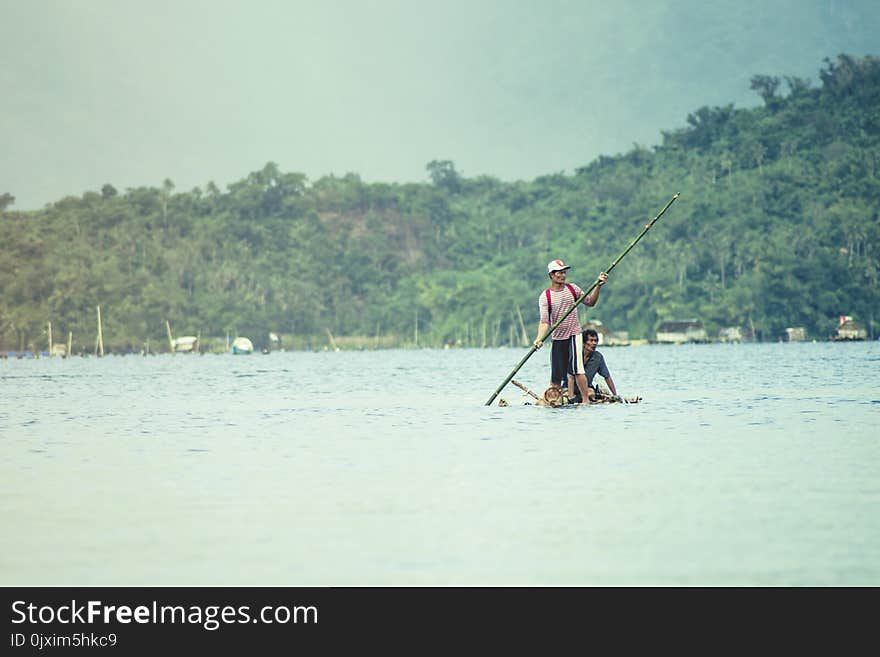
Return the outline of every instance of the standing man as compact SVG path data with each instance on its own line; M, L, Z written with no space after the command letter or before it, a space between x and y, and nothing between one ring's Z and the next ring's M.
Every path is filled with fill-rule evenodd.
M588 387L583 360L581 328L576 310L571 312L553 333L552 338L551 363L551 383L562 385L567 383L570 394L574 395L574 384L576 383L584 404L589 404ZM551 325L555 324L575 303L585 293L577 285L566 283L566 271L571 268L559 260L554 260L546 265L551 286L539 296L539 328L534 344L539 349L543 344L543 339ZM594 306L598 299L600 287L604 285L608 278L607 273L603 272L599 274L597 285L583 303L588 306Z

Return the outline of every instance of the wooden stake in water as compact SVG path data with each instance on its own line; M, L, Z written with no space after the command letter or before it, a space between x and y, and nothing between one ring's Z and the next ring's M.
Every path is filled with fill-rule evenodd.
M522 314L520 309L517 304L516 309L519 322L522 333L522 342L523 346L528 345L529 340L527 331L524 323Z
M661 211L646 225L644 229L635 239L604 271L609 274L616 266L629 252L660 218L680 195L676 193ZM576 300L573 306L554 323L541 338L541 342L551 335L557 328L599 284L599 278ZM489 406L512 378L538 348L533 344L527 353L494 392L485 405Z
M97 306L97 316L98 334L97 339L96 352L100 357L104 357L104 349L102 329L101 313L100 306Z
M325 329L329 338L329 340L331 347L334 351L339 351L339 349L335 341L334 337L329 328L330 327L325 327Z
M50 320L48 323L48 351L49 357L53 357L53 348L52 329L52 325Z

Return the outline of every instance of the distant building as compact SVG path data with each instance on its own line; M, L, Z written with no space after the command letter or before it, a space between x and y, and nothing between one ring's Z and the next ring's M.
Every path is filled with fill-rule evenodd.
M198 336L183 336L171 340L172 349L174 353L190 353L198 351Z
M608 346L625 346L630 344L629 335L628 331L617 331L608 335L604 344Z
M747 328L739 326L731 326L720 329L719 334L719 340L723 342L741 342L753 340L752 332Z
M613 332L599 320L594 319L583 323L583 329L592 329L596 331L599 337L599 345L609 346L620 345L625 345L629 344L629 336L628 331L621 331Z
M662 322L659 326L656 333L656 341L660 343L670 343L705 342L709 339L701 321L696 319L689 319L687 320L675 320Z
M806 329L803 327L790 327L785 329L786 334L788 342L798 342L806 340Z
M837 331L837 340L865 340L867 337L867 332L863 327L853 320L852 316L840 315Z

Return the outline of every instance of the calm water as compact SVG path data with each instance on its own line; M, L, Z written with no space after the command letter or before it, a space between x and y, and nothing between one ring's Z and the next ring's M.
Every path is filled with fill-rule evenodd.
M482 405L526 351L522 349L291 353L245 356L173 356L0 361L0 585L25 584L315 584L880 585L880 342L848 344L637 346L603 349L620 394L644 396L643 403L557 410L515 405L506 409ZM515 378L540 391L549 376L548 351L534 355ZM522 392L510 385L500 395L514 405L523 402Z

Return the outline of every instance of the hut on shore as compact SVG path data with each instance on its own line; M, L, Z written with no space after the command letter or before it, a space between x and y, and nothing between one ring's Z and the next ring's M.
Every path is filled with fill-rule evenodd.
M719 338L720 342L732 342L737 343L753 341L754 337L752 330L750 328L741 326L730 326L719 329Z
M867 332L865 328L853 320L852 316L844 315L840 315L836 336L831 339L843 341L846 340L865 340L867 337Z
M629 344L629 335L628 331L611 331L608 326L603 324L600 320L594 319L586 321L583 325L583 329L592 329L596 331L599 338L599 346L621 346Z
M701 321L697 319L688 319L686 320L675 320L665 321L660 324L656 332L656 342L661 343L670 343L679 344L691 342L708 342L708 337L706 331Z

